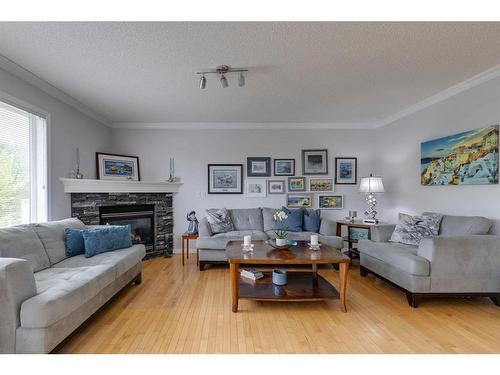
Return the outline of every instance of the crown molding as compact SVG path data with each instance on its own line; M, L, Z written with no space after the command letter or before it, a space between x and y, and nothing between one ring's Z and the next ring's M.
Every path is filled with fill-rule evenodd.
M280 122L262 123L238 122L233 123L197 122L184 123L182 122L159 122L155 123L141 122L118 122L111 125L112 128L121 129L165 129L188 130L219 129L235 129L242 130L246 129L255 130L282 129L294 130L295 129L299 130L324 129L374 129L373 124L367 123L284 123Z
M20 78L25 81L43 91L49 95L70 106L89 117L108 127L112 125L111 121L99 114L95 112L77 100L39 77L30 71L22 67L6 57L0 54L0 67L9 73Z
M497 65L474 76L468 79L450 87L439 92L402 110L393 114L374 124L374 128L379 128L385 126L419 111L457 95L472 88L496 78L500 76L500 65Z

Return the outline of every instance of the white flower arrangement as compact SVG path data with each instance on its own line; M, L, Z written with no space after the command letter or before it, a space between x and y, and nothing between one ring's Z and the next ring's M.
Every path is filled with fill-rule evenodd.
M285 211L281 210L276 210L273 216L274 221L278 223L281 223L288 218L288 216ZM285 239L285 238L288 234L286 229L279 229L281 230L276 230L275 233L277 239Z

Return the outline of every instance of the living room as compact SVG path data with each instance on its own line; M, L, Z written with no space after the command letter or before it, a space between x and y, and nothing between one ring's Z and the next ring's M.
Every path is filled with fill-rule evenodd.
M437 12L435 18L401 16L340 19L325 21L322 16L261 19L253 13L243 23L238 16L164 19L136 17L132 15L96 22L65 15L61 19L17 18L0 22L0 351L19 363L20 354L331 354L330 361L343 360L342 354L491 354L497 365L500 351L500 213L498 174L500 79L499 23Z

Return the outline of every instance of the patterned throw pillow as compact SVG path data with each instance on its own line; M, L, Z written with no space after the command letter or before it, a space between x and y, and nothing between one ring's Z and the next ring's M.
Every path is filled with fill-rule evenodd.
M211 228L213 234L230 232L234 230L234 227L231 218L227 209L224 208L220 209L206 209L207 215L207 220Z
M397 242L405 244L418 246L423 237L437 236L439 232L440 223L443 215L434 214L415 216L399 213L399 221L390 239L391 242Z

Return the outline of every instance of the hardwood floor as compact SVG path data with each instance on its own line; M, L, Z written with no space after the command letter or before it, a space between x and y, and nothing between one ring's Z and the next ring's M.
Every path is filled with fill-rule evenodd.
M238 313L232 313L228 267L212 267L200 273L193 258L182 268L180 255L169 259L157 258L143 262L143 282L140 286L132 285L126 288L75 332L59 349L59 353L500 353L500 310L488 298L424 300L417 309L410 308L403 293L373 277L361 278L357 264L351 266L347 290L347 313L342 313L337 306L340 301L283 303L241 300ZM319 273L338 287L338 271L324 268Z

